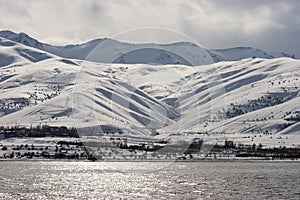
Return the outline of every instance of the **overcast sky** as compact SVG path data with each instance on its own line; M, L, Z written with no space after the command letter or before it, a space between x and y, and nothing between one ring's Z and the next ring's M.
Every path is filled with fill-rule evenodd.
M204 47L211 48L223 48L239 46L251 46L261 48L269 51L295 53L298 58L300 57L300 1L296 0L264 0L195 0L103 0L53 0L49 1L27 0L0 0L0 29L7 29L17 32L24 32L42 41L54 44L61 44L82 42L99 37L112 37L116 34L133 29L144 27L161 27L163 31L152 31L151 40L162 43L172 42L183 38L173 36L177 31L195 40ZM143 31L132 31L122 39L137 42L147 42L147 28Z

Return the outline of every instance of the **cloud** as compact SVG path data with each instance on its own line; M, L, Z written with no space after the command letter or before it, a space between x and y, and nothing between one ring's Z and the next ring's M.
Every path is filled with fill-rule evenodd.
M12 0L0 0L0 28L21 32L25 32L43 41L54 43L79 43L97 37L111 37L121 32L140 27L159 27L176 30L185 34L196 40L204 46L211 48L222 48L234 46L253 46L272 51L279 51L296 52L300 57L300 42L297 38L300 30L300 2L296 0L281 1L277 0L253 0L249 1L237 0L193 0L189 1L181 0L164 1L152 0L119 1L115 0L88 0L84 1L78 0L69 1L65 0L41 1L26 0L22 1ZM170 36L166 31L162 31L163 34L147 34L144 30L143 34L139 31L127 38L134 42L142 42L150 39L159 42L168 42L176 40L176 37Z

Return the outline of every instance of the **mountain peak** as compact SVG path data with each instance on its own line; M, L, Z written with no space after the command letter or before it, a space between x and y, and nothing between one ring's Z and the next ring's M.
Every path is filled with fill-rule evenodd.
M0 37L1 37L17 42L28 46L35 47L41 47L42 45L42 43L26 34L27 33L20 32L22 33L16 33L9 30L2 30L4 31L0 31Z
M258 48L250 47L237 47L222 49L205 49L191 42L180 42L169 44L156 44L152 43L138 44L128 43L108 38L99 38L81 44L61 46L56 46L39 42L39 41L31 37L25 33L16 33L9 30L0 31L0 37L2 37L28 46L36 48L61 57L66 58L85 60L89 56L90 61L101 62L103 63L110 62L130 64L137 63L144 63L148 64L152 63L161 64L184 64L191 63L188 65L195 65L208 64L207 60L213 60L208 63L214 62L227 61L235 61L252 57L265 58L269 59L279 57L286 57L295 58L294 54L280 53L270 53ZM99 55L95 55L91 59L90 53L95 49L93 48L98 47ZM123 58L119 58L122 54ZM186 58L189 62L185 62ZM209 56L212 59L208 59Z

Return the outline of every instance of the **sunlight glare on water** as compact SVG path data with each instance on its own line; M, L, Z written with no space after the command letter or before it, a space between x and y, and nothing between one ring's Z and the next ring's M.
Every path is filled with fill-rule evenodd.
M0 162L1 170L0 175L0 199L134 199L188 199L205 199L209 198L216 199L230 198L257 199L300 199L300 191L299 187L300 181L300 167L299 163L263 162L180 162L174 163L157 171L151 171L152 165L164 165L163 163L147 162L34 162L9 161L5 162Z

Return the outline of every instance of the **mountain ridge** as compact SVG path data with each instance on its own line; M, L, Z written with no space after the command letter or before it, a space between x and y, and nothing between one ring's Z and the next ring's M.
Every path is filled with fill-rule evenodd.
M235 47L223 49L204 49L193 43L187 42L179 42L168 44L159 44L151 43L139 44L122 42L107 38L102 38L94 39L84 43L78 44L71 44L64 46L57 46L40 42L25 33L17 33L7 30L2 30L0 33L0 37L2 37L25 45L30 46L61 57L66 58L83 60L87 60L105 63L117 63L132 64L136 63L149 64L153 63L160 64L181 64L190 65L209 64L209 62L231 61L235 61L250 57L267 58L286 57L295 58L295 56L283 52L281 53L269 53L263 50L251 47ZM106 55L102 55L103 51L98 47L99 54L92 57L90 53L97 47L101 46L105 47L110 46L110 51L105 50ZM199 56L205 57L201 59ZM132 61L132 57L136 58Z
M288 137L291 144L300 132L299 87L300 83L299 60L288 58L256 58L252 57L236 61L226 61L191 67L187 65L177 64L146 64L100 63L83 60L65 58L22 44L6 39L0 38L0 87L1 91L0 106L0 126L25 125L23 126L40 125L93 127L98 124L108 132L120 129L129 135L140 136L151 135L155 132L162 136L192 132L197 134L226 136L250 143L259 139L273 144L278 142L279 138ZM194 52L189 49L176 50L175 46L173 50L179 53ZM179 57L172 56L169 61L178 61ZM111 53L110 44L104 49ZM125 59L129 58L138 54L128 54ZM252 51L252 47L244 49Z

